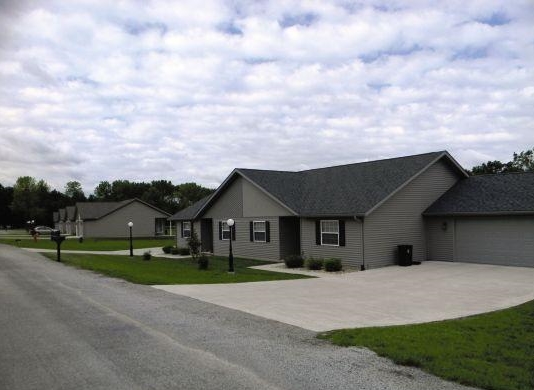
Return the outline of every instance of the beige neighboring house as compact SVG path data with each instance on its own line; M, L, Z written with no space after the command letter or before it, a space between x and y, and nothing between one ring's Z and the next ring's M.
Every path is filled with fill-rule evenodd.
M133 222L132 236L137 237L153 237L165 234L166 222L170 214L147 203L138 199L131 199L119 202L77 202L75 206L75 217L73 223L75 234L82 237L128 237L129 233L128 222Z

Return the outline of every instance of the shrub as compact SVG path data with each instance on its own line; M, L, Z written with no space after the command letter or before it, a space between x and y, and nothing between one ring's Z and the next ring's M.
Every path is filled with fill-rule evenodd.
M307 259L306 264L307 268L310 270L321 270L323 267L324 259L320 258L315 258L311 257Z
M168 254L172 252L170 251L174 248L170 245L162 247L162 251L166 254Z
M299 268L303 267L304 264L304 260L302 256L298 255L292 255L284 258L284 262L287 268Z
M340 271L342 270L342 266L341 259L337 258L329 258L324 260L324 265L325 271L330 272L335 272Z
M147 261L151 259L151 252L149 251L147 251L143 253L143 260L146 260Z
M209 265L209 259L206 255L202 254L198 257L197 263L198 261L198 266L199 270L207 270Z
M179 252L179 248L175 247L173 247L170 249L170 253L174 255L178 255L180 251Z
M193 259L195 259L200 255L200 251L201 243L195 230L191 230L191 235L187 240L188 249Z
M184 256L190 255L190 251L189 248L178 248L178 254Z

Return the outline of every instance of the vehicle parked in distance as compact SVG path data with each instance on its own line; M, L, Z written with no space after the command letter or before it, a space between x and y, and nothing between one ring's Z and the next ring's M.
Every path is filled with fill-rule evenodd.
M34 228L35 233L37 233L40 235L50 235L54 229L51 228L46 226L38 226Z

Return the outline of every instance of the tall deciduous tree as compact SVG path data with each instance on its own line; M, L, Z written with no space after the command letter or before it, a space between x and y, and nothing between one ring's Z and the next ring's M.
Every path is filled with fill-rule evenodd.
M529 150L518 153L514 153L512 161L504 163L497 160L487 162L472 168L471 173L472 175L491 174L514 172L534 172L534 148Z
M50 190L49 185L43 180L37 181L35 178L28 176L18 178L13 188L13 198L11 206L11 210L19 219L26 220L34 220L38 223L45 223L49 221L46 208L44 206L44 201Z
M85 195L82 188L81 183L77 181L70 181L66 183L65 188L65 195L69 198L74 202L85 201L86 199Z

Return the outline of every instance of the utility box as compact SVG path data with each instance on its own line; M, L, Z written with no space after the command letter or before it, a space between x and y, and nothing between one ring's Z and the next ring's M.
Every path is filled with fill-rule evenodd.
M401 266L411 266L413 263L413 246L411 245L398 245L398 265Z

